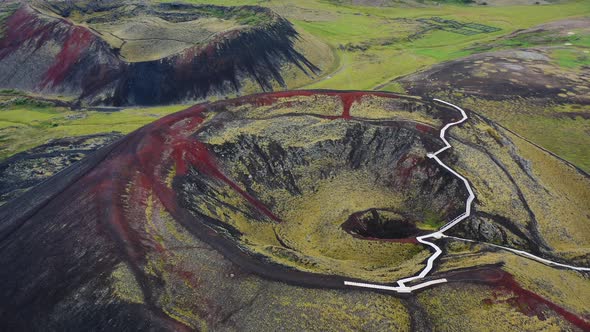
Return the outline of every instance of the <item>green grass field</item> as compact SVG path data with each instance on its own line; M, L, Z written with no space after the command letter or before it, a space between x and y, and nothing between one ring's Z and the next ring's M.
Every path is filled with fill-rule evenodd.
M0 110L0 161L14 154L45 143L50 140L59 138L109 132L115 132L128 133L145 125L165 115L179 111L187 107L186 105L178 105L143 109L139 108L126 109L118 112L72 111L63 108L51 107L39 107L23 105L17 105Z
M582 112L589 112L590 108L579 105L551 105L544 107L538 107L528 104L524 101L486 101L475 98L466 98L463 106L473 109L533 142L554 153L584 170L590 174L590 119L581 117ZM581 115L567 115L575 114L576 111Z
M496 7L455 5L450 4L433 7L409 8L384 8L336 5L327 2L306 0L302 1L265 1L215 1L223 5L255 4L269 7L292 21L297 27L323 39L335 48L341 63L335 73L327 73L323 80L306 86L312 88L358 89L371 89L394 78L411 73L435 63L460 57L470 53L466 49L476 43L484 43L516 30L567 17L590 15L590 7L583 1L573 1L568 3L548 6L506 6ZM500 28L498 32L469 36L443 31L428 32L421 38L412 41L404 40L412 31L407 22L399 22L395 20L425 18L435 16L464 22L474 22ZM338 44L363 43L370 45L368 49L363 53L338 50ZM188 0L193 3L208 3L202 0ZM394 41L387 45L382 45L384 40Z
M548 6L506 6L500 7L445 5L434 7L412 8L381 8L371 7L337 6L328 3L312 1L297 1L296 5L291 1L264 1L257 4L272 8L289 19L298 27L316 36L320 37L334 47L341 62L336 73L329 74L322 80L306 87L313 88L358 89L373 89L395 78L417 71L435 63L465 56L473 51L467 50L476 43L485 43L516 30L528 28L543 23L568 17L590 15L590 7L583 0ZM478 23L502 29L496 32L467 36L451 32L437 30L426 32L419 38L408 40L408 36L418 31L419 27L408 21L433 16L464 22ZM363 43L369 47L363 52L353 52L339 49L338 45ZM304 12L291 10L293 6L305 8Z

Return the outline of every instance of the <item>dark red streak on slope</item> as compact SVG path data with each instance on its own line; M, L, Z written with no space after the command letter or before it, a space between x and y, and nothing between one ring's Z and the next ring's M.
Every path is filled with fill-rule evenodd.
M83 53L90 45L96 37L88 30L84 27L76 26L66 20L61 20L48 23L42 21L28 5L22 5L6 20L5 33L4 37L0 41L0 60L24 45L38 49L44 44L52 39L61 39L55 41L63 46L45 74L44 79L39 85L42 89L46 87L50 84L54 85L62 82L74 64L78 63ZM64 37L59 37L64 34L63 23L72 27Z
M535 315L542 320L546 319L543 314L543 306L547 307L560 315L565 319L571 323L584 331L590 331L590 322L531 291L524 289L514 278L510 273L506 272L499 268L486 268L473 271L468 271L460 272L446 278L450 280L463 281L469 280L476 281L482 281L496 287L499 293L495 293L492 299L485 300L486 303L491 304L495 303L500 294L512 293L516 296L507 300L501 300L507 302L526 315L531 316Z
M191 136L204 121L203 113L206 109L206 105L198 105L186 110L161 119L129 135L124 142L112 151L111 155L85 177L81 179L81 185L91 188L98 205L102 208L98 216L98 227L104 230L117 244L141 287L147 304L159 315L164 315L158 308L149 285L149 277L145 274L143 266L150 250L165 255L173 255L163 245L153 240L153 236L146 236L146 223L145 207L149 194L153 192L166 210L175 218L181 215L175 192L165 184L168 173L173 166L177 176L185 175L192 166L204 176L210 176L225 183L238 192L263 214L275 221L280 221L266 206L244 191L218 168L212 155L204 144ZM174 267L169 271L179 276L193 286L197 288L196 278L190 272ZM172 319L176 330L187 330L186 326Z
M145 250L140 237L136 234L136 228L131 226L133 218L128 218L122 198L132 194L127 191L129 187L139 189L143 192L154 192L166 210L174 216L179 215L180 208L174 190L165 183L169 171L174 167L176 176L186 175L192 167L201 174L214 178L229 186L246 200L259 212L275 222L281 221L266 205L251 195L224 174L217 165L215 158L205 145L192 136L200 127L204 121L209 104L200 104L161 119L129 135L125 143L121 145L113 156L92 172L86 181L96 184L95 192L104 207L104 220L120 244L121 243L128 258L137 264ZM367 93L363 92L293 91L266 94L246 98L249 102L260 104L271 104L282 98L297 96L310 96L315 94L337 96L343 100L343 114L337 118L350 119L350 109L353 103L358 101ZM77 50L67 50L63 52L66 57L77 54ZM146 198L132 196L132 200L141 201ZM165 250L157 246L153 247L159 251ZM74 44L78 43L78 36L74 38ZM409 243L415 239L406 239Z
M434 128L431 127L423 124L416 124L415 128L419 131L423 133L431 133L435 132Z
M161 194L167 196L162 199L168 202L168 207L174 209L178 208L173 203L175 194L161 182L166 176L165 172L173 165L177 176L187 175L190 167L196 168L201 174L215 178L228 185L248 201L255 208L273 221L280 222L279 218L275 215L260 201L245 191L237 184L226 176L218 167L214 158L205 144L191 136L205 120L202 114L206 109L204 105L197 105L170 118L166 118L156 122L152 126L156 128L148 133L138 144L138 148L135 154L142 171L151 179L156 179L149 184L153 187L159 187ZM171 165L160 159L170 157Z
M132 168L119 166L130 163L132 159L127 156L121 156L120 158L109 160L99 169L91 173L89 178L85 179L88 184L97 183L92 188L96 196L100 206L104 207L100 218L120 245L123 250L130 261L136 263L143 255L141 244L135 236L125 215L125 206L122 198L125 194L125 188L132 175Z
M326 91L318 90L320 91L304 90L295 90L293 91L285 91L259 95L253 95L245 98L246 101L259 106L266 106L271 105L281 98L285 98L303 96L323 95L326 96L339 96L342 102L343 112L338 116L322 116L327 119L343 119L348 120L353 118L350 111L353 104L361 100L365 95L390 98L398 98L394 95L389 93L357 91L344 92Z
M74 65L79 61L82 54L88 47L91 43L94 37L90 31L84 28L77 26L75 26L64 42L61 50L58 54L52 66L46 71L44 81L39 85L43 88L50 84L54 85L62 82L73 65Z
M516 304L517 302L519 308L528 307L532 310L527 314L533 314L537 313L540 319L544 318L539 314L540 310L536 308L543 303L545 305L562 316L571 323L585 331L590 331L590 322L589 322L569 311L545 299L539 295L523 288L517 282L510 274L506 273L502 285L509 289L517 295Z
M341 97L343 108L342 118L345 119L350 119L351 117L350 110L352 106L352 104L359 100L363 97L364 93L360 92L353 92L355 93L351 93L343 94Z
M54 35L55 23L49 26L43 25L28 6L23 5L12 14L5 22L4 36L0 41L0 60L10 54L16 49L20 47L25 43L34 43L33 47L37 49Z
M180 53L180 56L175 59L176 64L178 67L176 74L182 76L190 74L190 69L189 72L183 71L190 67L193 63L198 54L205 54L208 58L213 58L221 43L225 40L230 39L241 32L238 30L231 30L222 32L221 32L214 36L214 38L204 46L200 45L187 48Z
M215 164L212 156L203 143L196 141L188 142L190 151L185 157L184 162L188 161L190 165L196 166L199 170L207 175L214 177L220 180L231 187L235 191L239 193L243 197L258 210L268 217L273 221L280 222L280 219L271 212L265 205L238 186L238 185L223 174ZM186 171L186 166L182 159L180 161L181 168L177 166L177 175L183 175Z
M351 236L358 239L365 240L383 242L401 243L410 244L419 244L418 240L414 237L399 238L393 239L380 238L363 236L356 234L351 234Z
M128 193L126 211L126 217L135 220L141 220L145 219L149 225L152 221L146 218L158 218L154 216L159 216L159 210L163 208L161 204L158 204L158 200L151 196L152 190L152 182L145 174L139 174L134 177L132 186L128 187ZM199 287L198 279L193 272L185 271L181 266L170 263L166 263L166 268L169 272L173 273L184 280L194 288ZM139 239L143 243L147 243L153 246L156 252L164 257L165 262L175 262L175 252L167 249L163 244L155 240L154 237L147 236ZM144 208L149 202L152 204L152 213L147 215ZM157 231L150 226L146 226L151 231Z

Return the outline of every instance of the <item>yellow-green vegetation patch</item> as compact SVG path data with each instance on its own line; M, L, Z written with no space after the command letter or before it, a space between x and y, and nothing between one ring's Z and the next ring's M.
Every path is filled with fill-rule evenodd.
M425 210L425 218L417 223L418 228L425 230L430 230L434 231L440 229L445 223L445 221L442 216L440 212L436 211L427 210L426 212Z
M483 242L479 244L475 243L457 240L451 240L447 243L446 248L449 254L442 257L440 261L440 265L436 271L439 272L446 272L459 269L477 267L477 266L498 264L499 263L503 263L506 256L514 254L504 251L490 252L491 247Z
M355 238L342 230L341 225L351 213L377 207L399 209L402 201L400 194L376 187L370 175L360 172L342 173L342 174L332 179L320 181L315 192L289 200L277 209L284 222L276 226L276 232L283 242L297 255L307 256L307 259L316 263L319 269L324 269L323 273L337 272L354 277L382 281L391 281L394 275L401 277L406 273L415 272L417 264L429 255L421 246L392 242L370 241ZM291 266L293 262L285 262Z
M561 66L568 68L572 68L576 69L585 66L590 66L590 55L582 49L572 48L567 48L563 49L557 49L552 52L551 55L557 62Z
M272 303L275 308L268 308L272 312L289 312L289 315L276 315L273 324L291 326L296 322L298 330L315 331L354 331L365 330L410 331L410 316L401 301L393 296L363 292L346 293L334 290L304 289L286 286L288 287L274 287L277 291L268 295L272 299Z
M541 263L505 250L495 248L483 243L477 244L453 240L447 246L450 255L441 259L441 265L437 272L441 272L484 265L501 263L505 271L509 272L522 287L567 310L586 317L590 312L588 308L589 302L582 294L586 294L590 289L590 285L582 273L575 271L562 269L546 265ZM581 262L582 265L587 266L587 262Z
M332 96L320 93L309 96L278 97L271 105L257 105L247 103L231 109L232 112L240 113L241 116L251 119L262 119L274 117L282 115L293 114L304 114L330 116L337 116L341 115L343 111L343 107L341 99L337 96Z
M478 211L485 212L494 215L506 215L514 223L525 229L530 221L523 202L519 201L518 188L510 180L506 175L505 171L490 158L485 152L471 146L463 145L456 141L451 141L454 151L459 157L462 165L453 168L469 179L479 202L477 206ZM477 134L477 132L453 129L453 135L465 132L469 132L472 140L486 138L486 136ZM510 170L516 170L518 166L513 161ZM494 140L488 136L487 139L491 141Z
M590 209L587 203L590 199L590 179L576 169L535 146L501 128L494 129L500 136L505 137L499 144L496 136L484 134L489 130L490 125L474 117L461 128L453 129L453 135L457 135L464 141L472 142L473 145L465 145L452 141L453 147L460 159L460 165L454 168L465 175L471 182L478 200L476 210L494 215L504 216L526 233L535 229L556 254L568 259L579 258L587 254L587 249L590 242Z
M163 283L163 288L157 300L158 304L167 315L175 320L200 331L204 331L208 329L207 322L201 313L205 312L206 308L201 294L193 284L196 280L187 280L184 274L182 274L183 268L181 263L189 258L185 255L180 258L178 254L164 256L160 255L149 256L146 268L146 272L161 279ZM190 276L194 275L198 275L191 273Z
M521 331L562 331L563 327L570 325L560 316L546 312L547 317L541 319L535 315L530 316L517 310L511 303L511 299L516 296L508 291L502 293L494 291L492 287L470 284L464 284L460 285L444 285L421 292L418 296L419 303L427 308L428 320L434 324L433 328L438 331L510 331L517 327Z
M574 164L587 172L590 172L590 129L590 110L588 106L572 104L568 105L552 105L540 106L529 100L492 101L471 97L462 99L462 106L475 110L483 114L487 117ZM588 91L580 87L581 92Z
M132 303L144 303L143 293L135 277L131 271L125 263L119 263L115 268L111 275L113 289L114 295L122 300Z
M434 127L438 127L442 125L442 121L434 116L436 111L431 105L421 101L417 97L412 99L400 98L386 98L369 95L362 97L360 101L352 105L351 110L351 115L359 118L377 120L387 120L410 121L426 124Z
M153 253L147 257L147 262L144 268L145 273L162 279L164 288L158 298L158 303L166 314L172 318L184 324L203 331L207 329L207 322L202 316L207 309L202 301L197 301L200 295L197 291L203 269L190 263L209 252L208 246L197 240L168 214L159 201L151 193L146 197L145 220L143 227L149 241L153 241L159 245L161 250Z
M551 158L550 154L533 146L517 136L508 134L518 149L518 154L531 162L531 171L545 190L551 193L543 199L539 199L538 188L526 186L521 187L530 206L536 213L540 232L550 245L556 250L563 251L567 258L587 255L587 249L590 245L590 205L590 179L572 167L555 158Z
M333 120L319 119L312 116L304 116L302 117L285 117L283 122L275 119L255 120L246 120L233 122L226 125L221 133L210 138L207 143L214 144L221 144L224 142L236 142L242 135L250 135L271 136L292 146L298 147L310 145L322 141L335 140L340 139L347 129L343 119L338 121L343 124L340 126L334 126ZM290 133L295 132L300 132L301 136L295 136Z
M142 15L137 17L125 18L116 22L110 22L98 24L90 24L93 28L101 32L107 41L113 46L121 49L121 54L127 61L136 62L155 60L178 53L190 47L200 45L204 46L219 33L232 30L240 27L239 23L233 20L228 20L212 17L205 17L200 19L184 22L172 22L153 16Z
M590 284L584 275L576 271L560 269L552 267L512 254L507 254L504 259L505 265L504 269L513 275L522 287L568 310L584 317L590 316L590 300L583 294L589 294L590 290Z

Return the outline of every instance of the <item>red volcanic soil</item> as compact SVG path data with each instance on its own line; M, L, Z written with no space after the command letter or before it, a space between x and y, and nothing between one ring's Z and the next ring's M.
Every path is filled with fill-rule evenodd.
M83 51L89 46L93 39L93 35L89 30L76 26L72 28L64 43L61 50L58 54L53 65L48 70L45 75L45 79L41 85L43 88L50 83L53 85L61 83L73 65L78 62Z
M4 37L0 41L0 59L5 57L12 51L17 48L23 43L35 37L37 41L36 46L38 47L47 40L50 36L51 31L44 27L33 24L36 19L32 13L21 7L6 20L4 32Z
M82 53L96 37L89 30L79 26L75 26L68 21L62 20L55 22L49 26L42 23L35 14L34 12L23 6L7 19L5 29L5 35L0 41L0 60L26 43L34 42L34 47L38 48L56 35L64 35L64 40L61 49L52 65L45 75L45 80L42 84L43 86L50 82L54 84L60 83L64 78L66 73L76 62L80 61L80 57ZM63 29L62 24L69 26L69 29Z
M557 313L574 325L585 331L590 331L590 321L583 318L532 292L523 288L514 278L511 274L496 267L482 268L454 273L446 279L450 281L457 281L462 282L469 281L482 282L496 287L491 298L484 300L484 304L492 304L502 302L506 302L521 312L529 316L535 316L544 321L546 318L543 312L549 309ZM512 295L507 299L498 299L506 297L504 295Z
M197 105L186 110L169 119L167 118L161 122L157 121L155 125L158 129L155 133L151 133L145 137L140 149L136 152L137 164L141 169L141 174L147 177L147 182L138 184L145 189L154 189L163 195L162 201L171 202L173 193L161 180L166 175L161 172L174 166L177 176L186 175L190 166L199 170L201 174L215 178L227 184L265 215L275 221L280 221L265 205L246 192L221 172L217 166L216 162L204 144L189 135L198 130L204 119L202 114L206 109L204 105ZM153 156L170 156L171 160L161 164ZM168 206L175 211L177 206ZM155 181L149 179L160 178Z
M433 129L433 128L426 125L420 124L416 124L416 129L422 132L427 133L432 133Z
M87 28L82 26L78 26L63 18L56 18L41 14L28 4L21 4L19 8L5 20L4 33L0 40L0 86L8 88L15 88L27 91L67 94L81 94L99 91L119 74L123 68L122 63L105 42Z
M69 22L65 20L57 21L54 24L48 25L43 24L38 18L33 11L29 10L24 5L14 12L7 20L4 30L5 35L0 41L0 60L24 45L32 42L35 49L38 49L56 35L63 35L64 39L61 49L51 67L47 71L44 76L44 81L40 84L43 87L50 83L55 84L60 83L74 64L80 61L80 57L82 53L96 37L88 30L78 26L74 26ZM71 29L62 29L61 24L68 25Z

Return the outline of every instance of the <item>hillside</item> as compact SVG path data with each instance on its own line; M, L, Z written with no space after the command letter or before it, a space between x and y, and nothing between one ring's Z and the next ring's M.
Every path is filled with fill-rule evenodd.
M455 60L441 63L421 71L397 79L381 88L441 98L459 103L484 115L531 141L568 160L588 173L590 169L590 94L590 18L577 18L557 21L514 32L488 43L475 45L470 48L475 54Z
M296 49L296 44L303 50L313 52L330 52L326 46L317 48L318 41L310 40L316 48L297 42L300 36L291 23L265 8L253 6L227 7L208 5L126 3L93 1L83 5L77 5L72 2L42 2L35 4L3 4L3 34L0 42L0 87L21 90L73 100L81 104L118 106L168 104L238 93L242 91L263 91L287 87L288 82L301 85L302 76L307 76L308 80L320 73L320 69Z

